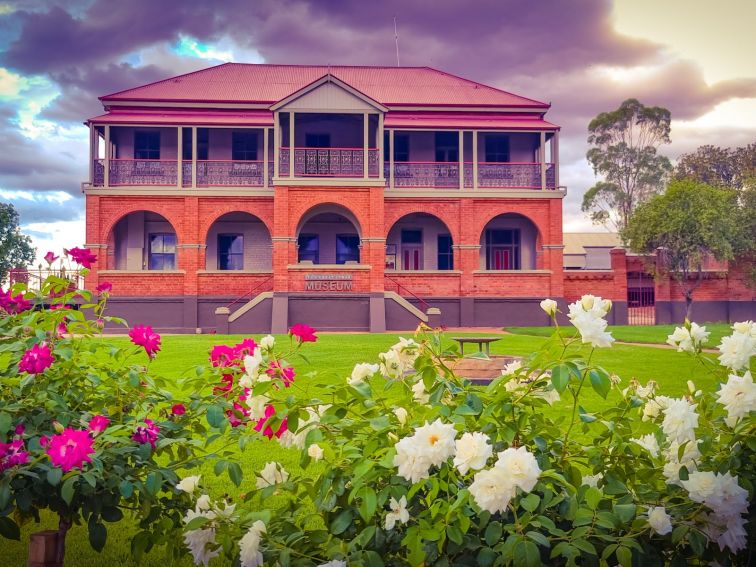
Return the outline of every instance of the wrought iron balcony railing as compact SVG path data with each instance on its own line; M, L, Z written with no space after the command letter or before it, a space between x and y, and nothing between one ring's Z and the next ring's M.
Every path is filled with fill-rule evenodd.
M364 176L364 148L294 148L294 158L293 171L294 177L337 177L352 178ZM290 165L291 153L290 148L282 147L279 153L279 177L288 177L290 173ZM379 177L379 150L371 147L368 151L368 177L375 178Z

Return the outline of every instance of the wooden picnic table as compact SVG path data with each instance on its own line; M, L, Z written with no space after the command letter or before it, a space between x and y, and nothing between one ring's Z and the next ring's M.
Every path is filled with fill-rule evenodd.
M486 355L490 355L490 344L500 340L500 337L452 337L453 340L457 341L460 345L462 355L464 356L464 348L465 344L478 344L478 352L483 352L484 346Z

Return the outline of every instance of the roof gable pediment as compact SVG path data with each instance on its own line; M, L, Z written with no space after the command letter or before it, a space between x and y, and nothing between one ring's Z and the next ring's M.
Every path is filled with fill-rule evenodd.
M387 108L358 90L330 74L327 74L312 83L293 93L270 107L272 111L289 110L304 112L308 111L313 112L328 111L351 112L388 112Z

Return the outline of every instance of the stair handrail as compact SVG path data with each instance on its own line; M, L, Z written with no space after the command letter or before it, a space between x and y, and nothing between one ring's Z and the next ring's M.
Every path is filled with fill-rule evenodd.
M384 274L384 277L389 280L396 285L399 291L404 290L404 292L419 302L423 308L424 313L430 306L425 300L418 296L406 287L399 282L388 275Z
M259 290L262 286L266 284L273 279L273 276L271 275L258 282L258 284L242 295L227 305L226 308L230 309L230 308L244 299L249 296L251 298L255 292Z

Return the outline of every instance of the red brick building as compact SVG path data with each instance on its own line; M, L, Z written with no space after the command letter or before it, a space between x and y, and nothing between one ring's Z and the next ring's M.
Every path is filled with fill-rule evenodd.
M537 304L542 298L571 299L576 292L603 292L605 286L564 275L563 261L562 206L565 190L559 183L559 127L544 119L549 105L428 68L346 67L227 64L101 97L106 113L88 121L91 136L90 181L85 183L87 246L97 250L101 260L86 279L90 289L107 280L113 285L111 312L167 331L280 332L296 322L306 322L320 329L365 330L407 329L428 318L451 327L548 323ZM627 283L620 282L628 267L612 255L612 285L605 295L616 300L618 323L627 318Z

